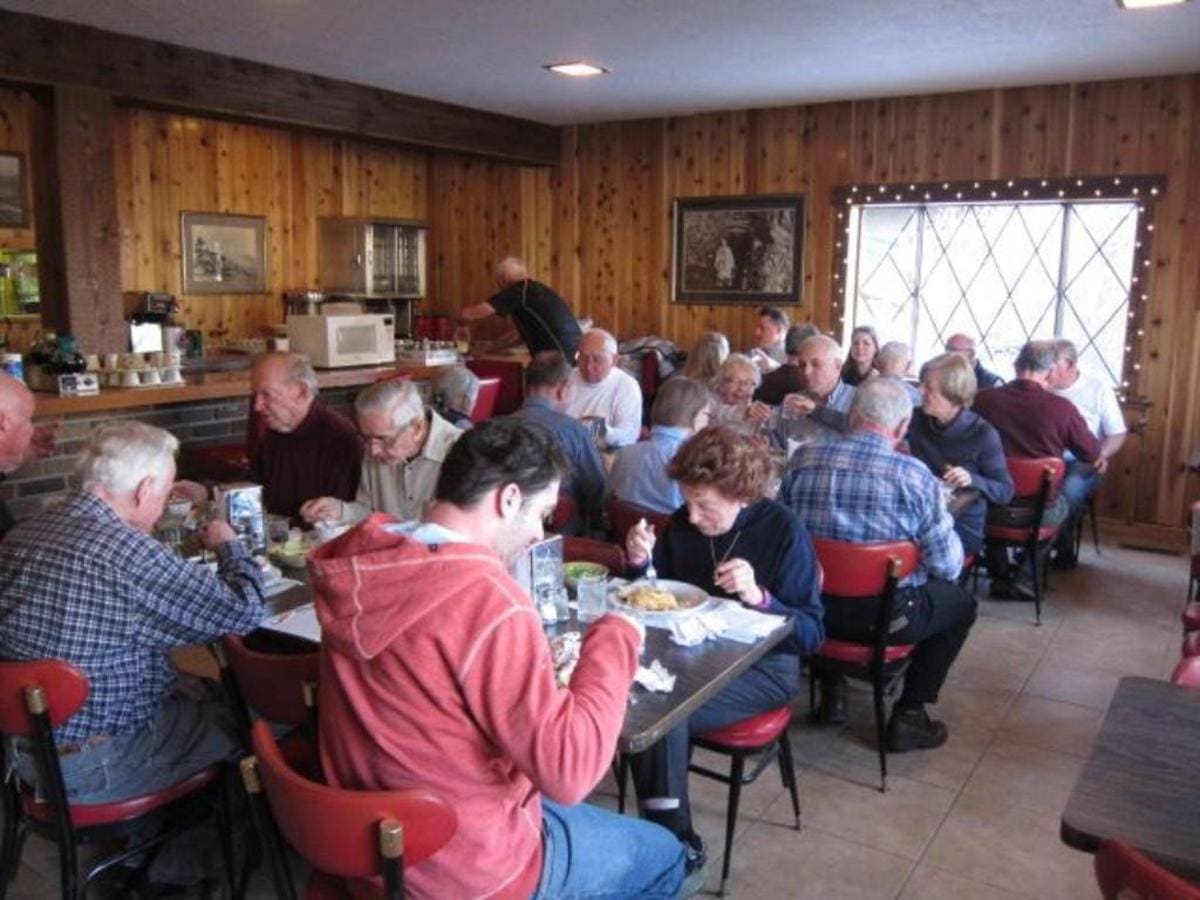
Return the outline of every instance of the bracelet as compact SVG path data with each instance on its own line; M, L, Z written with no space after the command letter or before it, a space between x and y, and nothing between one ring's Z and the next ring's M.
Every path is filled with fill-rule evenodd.
M762 599L753 607L757 609L765 609L770 607L773 597L769 590L766 586L758 585L762 593Z

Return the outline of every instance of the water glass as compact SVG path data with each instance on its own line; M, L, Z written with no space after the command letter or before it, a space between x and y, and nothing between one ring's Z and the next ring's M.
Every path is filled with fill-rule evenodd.
M607 576L596 574L582 574L577 581L577 593L578 619L582 622L589 622L604 615L607 608Z
M454 329L453 338L457 352L461 354L465 355L469 352L471 339L471 332L469 326L460 325Z

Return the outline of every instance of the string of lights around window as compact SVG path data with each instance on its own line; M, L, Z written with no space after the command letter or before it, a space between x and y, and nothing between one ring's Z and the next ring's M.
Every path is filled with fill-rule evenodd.
M1166 189L1166 177L1158 175L1117 175L1096 177L1040 178L841 185L833 190L832 197L836 212L834 237L832 309L839 331L843 328L848 288L846 278L851 226L849 213L853 206L870 206L942 204L970 204L1014 202L1101 201L1121 200L1138 202L1138 218L1128 304L1126 337L1120 397L1123 402L1138 397L1138 383L1141 366L1141 345L1145 335L1145 316L1150 296L1150 277L1155 267L1152 254L1156 202Z

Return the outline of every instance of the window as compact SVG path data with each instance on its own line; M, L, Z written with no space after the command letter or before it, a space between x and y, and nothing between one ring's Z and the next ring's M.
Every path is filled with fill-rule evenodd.
M1101 191L1080 181L1063 182L1076 190L1036 181L1039 191L1010 182L992 184L884 186L876 193L849 187L836 192L845 243L838 242L845 287L845 333L857 324L875 325L882 341L901 340L911 345L918 362L942 352L947 337L960 331L976 338L982 364L1008 378L1020 347L1032 338L1066 337L1075 343L1082 369L1127 393L1137 365L1133 346L1140 333L1140 311L1146 290L1141 276L1148 262L1149 203L1158 193L1161 180L1128 179L1123 191L1117 178L1117 190Z

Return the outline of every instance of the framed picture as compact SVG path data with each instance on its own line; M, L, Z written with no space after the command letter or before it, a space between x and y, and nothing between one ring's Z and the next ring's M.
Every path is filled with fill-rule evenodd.
M674 207L673 268L672 302L690 304L799 304L802 300L803 271L804 203L803 195L764 195L675 199Z
M25 189L25 161L24 154L15 152L0 152L0 228L23 228L28 226L28 206Z
M181 240L183 273L182 294L262 293L266 291L266 218L261 216L244 216L185 211L181 215Z

